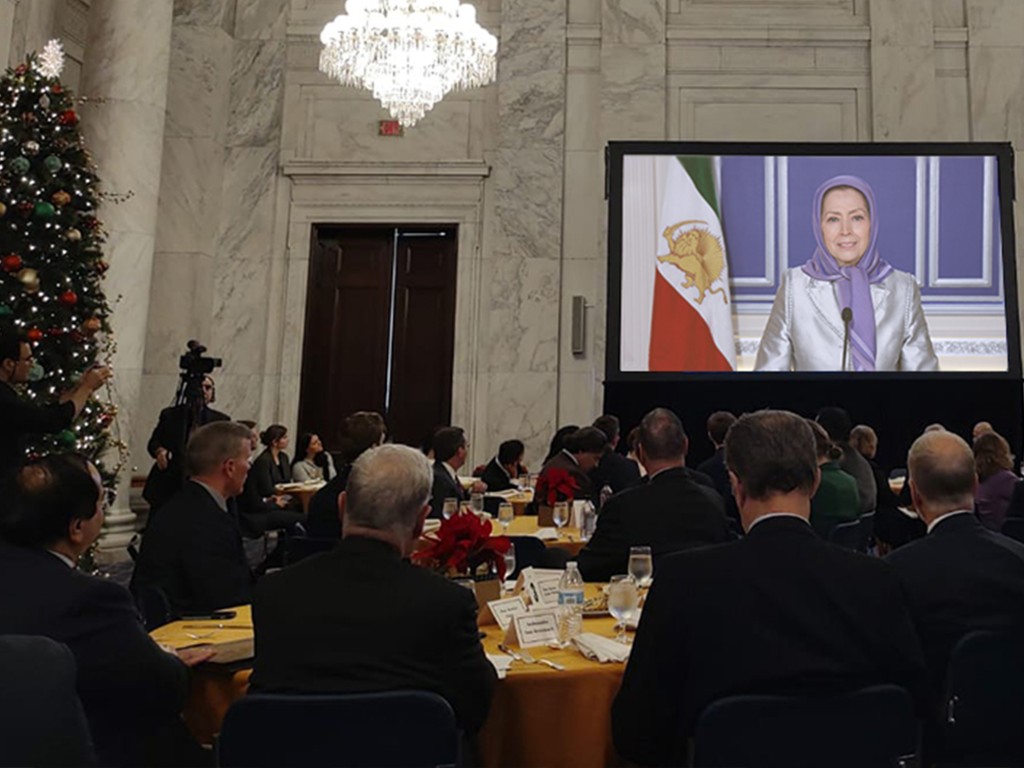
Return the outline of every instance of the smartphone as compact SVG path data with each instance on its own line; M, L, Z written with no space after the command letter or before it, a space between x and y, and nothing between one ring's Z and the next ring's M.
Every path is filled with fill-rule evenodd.
M236 618L236 611L232 610L222 610L203 614L185 614L180 617L181 620L189 621L206 620L224 620Z

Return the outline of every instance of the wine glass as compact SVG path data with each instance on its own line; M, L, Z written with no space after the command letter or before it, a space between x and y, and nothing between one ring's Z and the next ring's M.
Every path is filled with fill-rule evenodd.
M454 497L450 497L445 499L443 503L442 514L444 519L447 520L451 519L456 514L458 507L458 499Z
M630 548L628 567L629 573L641 588L648 588L653 580L653 564L651 546L635 546Z
M479 515L484 512L484 495L481 493L471 493L470 500L471 509L475 514Z
M626 633L626 626L629 621L635 618L639 603L639 597L637 585L632 576L627 574L612 575L608 589L608 606L609 612L616 620L616 628L619 632L615 638L620 643L629 644L629 639Z
M559 535L561 535L561 529L569 522L569 506L567 501L559 501L554 504L553 509L553 521L559 530Z
M514 518L514 509L512 504L508 502L503 502L499 504L498 511L498 521L502 526L503 532L507 533L508 529Z
M516 569L516 558L515 545L510 543L509 549L504 553L505 573L505 579L507 583L510 580Z

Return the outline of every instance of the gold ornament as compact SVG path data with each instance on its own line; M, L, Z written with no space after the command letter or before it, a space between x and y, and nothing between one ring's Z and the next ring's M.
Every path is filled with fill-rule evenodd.
M17 273L17 277L22 284L27 293L36 293L40 288L40 282L37 270L30 268L25 268Z
M71 202L71 197L69 193L63 190L59 190L52 195L52 203L58 207L62 207Z
M102 325L100 319L97 317L91 317L84 321L82 325L82 332L88 335L92 335L101 330Z
M6 204L0 203L0 217L2 217L6 214L7 208Z
M77 242L81 240L82 236L81 232L75 228L69 228L66 233L66 237L69 241L73 242Z

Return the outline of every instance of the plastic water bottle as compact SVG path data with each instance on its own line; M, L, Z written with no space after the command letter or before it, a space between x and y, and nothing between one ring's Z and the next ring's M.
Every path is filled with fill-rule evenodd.
M559 622L559 642L564 646L569 644L571 640L580 634L582 627L582 619L584 599L584 583L575 561L571 561L566 564L566 568L558 586Z
M596 528L597 517L597 513L593 503L588 500L583 502L583 507L580 524L580 537L582 541L589 541L593 535Z

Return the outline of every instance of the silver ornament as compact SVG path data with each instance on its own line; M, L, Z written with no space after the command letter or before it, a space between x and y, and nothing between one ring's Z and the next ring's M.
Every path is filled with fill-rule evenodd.
M23 143L23 150L26 155L33 156L39 153L40 147L39 143L33 140L30 140Z
M39 100L39 105L44 109L49 109L51 105L51 101L47 95L43 95Z

